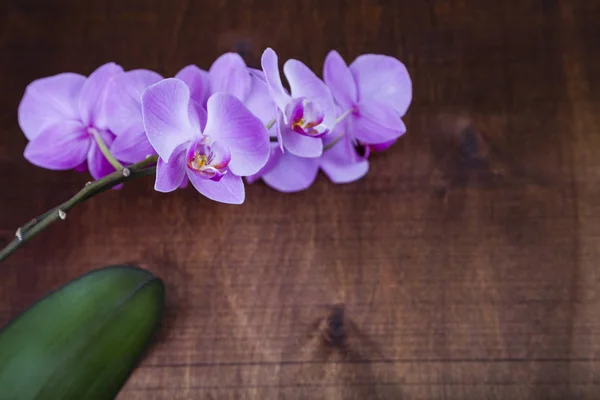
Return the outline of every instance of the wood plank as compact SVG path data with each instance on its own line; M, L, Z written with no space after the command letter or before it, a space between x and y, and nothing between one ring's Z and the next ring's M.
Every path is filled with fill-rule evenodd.
M4 77L0 103L2 185L0 192L0 245L10 240L17 226L74 193L88 178L78 173L45 171L28 164L21 156L26 141L19 130L15 112L24 88L30 80L68 70L86 74L110 59L129 69L145 67L170 76L190 62L205 68L223 51L238 51L255 67L265 46L276 48L282 59L297 57L319 72L328 49L336 49L349 61L363 52L392 54L405 62L413 78L415 98L405 121L409 132L387 152L373 156L368 176L354 184L335 186L323 176L307 191L292 195L280 194L259 183L247 187L247 203L237 208L209 202L190 190L165 195L153 192L151 180L135 182L77 207L67 218L10 258L0 269L0 326L49 290L84 272L102 265L131 262L150 269L166 280L169 305L162 335L119 398L128 399L370 399L534 399L597 399L600 392L599 281L596 262L600 257L600 104L599 1L419 1L336 0L289 2L260 0L200 2L184 1L6 1L0 7L0 76ZM350 358L326 350L312 326L338 303L345 303L347 316L358 328L349 337Z

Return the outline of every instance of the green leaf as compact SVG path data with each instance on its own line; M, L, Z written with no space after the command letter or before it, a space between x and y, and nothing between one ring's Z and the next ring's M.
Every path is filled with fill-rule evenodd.
M131 266L116 266L96 270L77 279L49 295L18 317L0 332L0 400L30 400L37 399L52 400L113 399L122 387L158 328L164 307L165 290L163 282L147 271Z

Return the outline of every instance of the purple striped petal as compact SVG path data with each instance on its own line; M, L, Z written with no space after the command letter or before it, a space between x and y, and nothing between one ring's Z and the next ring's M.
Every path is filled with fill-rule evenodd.
M203 132L206 126L207 120L207 113L204 107L199 103L192 99L191 99L189 104L188 111L189 120L193 130L196 132Z
M223 93L218 93L211 96L208 101L208 121L204 134L214 141L218 141L224 146L228 148L231 154L231 160L228 167L234 175L245 176L255 174L264 166L268 159L270 151L268 132L262 122L249 111L236 97Z
M386 150L392 146L397 140L398 139L396 139L385 142L376 144L373 144L369 145L370 149L375 152L381 152Z
M325 124L328 126L332 124L335 117L335 106L331 92L325 83L314 74L308 67L298 60L291 59L286 62L284 66L284 72L290 86L291 92L293 98L299 98L303 97L315 104L327 118Z
M279 128L281 132L281 138L285 149L296 156L312 158L321 156L323 150L322 139L308 136L295 132L288 126L284 124L280 124Z
M157 165L155 184L154 188L157 191L165 193L173 191L187 183L186 171L185 146L181 146L175 150L171 158L168 163L159 158Z
M201 69L195 65L188 65L178 72L174 77L181 80L189 87L191 98L203 106L205 106L209 96L209 77L208 72Z
M387 106L393 109L402 116L405 114L412 100L412 83L406 67L398 60L392 57L381 55L367 54L359 57L349 66L358 88L358 98L360 102L369 102L373 100L379 103Z
M304 158L295 156L290 153L284 153L279 156L278 163L271 170L263 174L262 178L267 185L279 191L288 193L301 191L310 187L315 180L318 172L319 162L319 158Z
M27 145L24 152L24 157L33 164L40 167L53 170L65 170L77 168L85 161L90 147L91 139L87 133L85 128L79 121L64 121L48 127L44 130L31 141Z
M320 166L323 171L333 183L339 184L353 182L363 177L369 171L369 164L368 160L357 157L349 136L345 135L345 137L331 148L324 152L320 160Z
M179 187L180 189L184 189L188 187L189 183L189 179L186 174L180 186Z
M384 105L379 104L376 102L372 101L367 103L359 103L357 107L357 112L352 114L348 119L349 132L357 139L361 142L367 144L376 144L390 141L396 139L406 132L406 128L400 117L396 111Z
M146 158L147 156L157 154L149 142L145 133L143 130L139 131L135 128L130 132L125 132L116 137L110 149L114 157L119 160L126 163L136 163Z
M246 177L246 181L250 184L261 178L264 174L270 171L278 164L279 160L283 153L279 146L275 143L271 143L271 150L269 158L267 162L264 167L255 174Z
M266 125L276 118L277 112L277 106L271 97L266 83L255 75L251 75L252 86L249 94L244 102L245 106L257 117L261 120L262 123Z
M251 75L258 78L265 83L266 83L266 80L264 72L263 73L262 69L257 69L249 67L248 69Z
M63 73L56 75L36 80L28 85L18 108L18 117L19 125L27 138L32 140L48 127L63 121L79 120L78 98L86 78L82 75L71 73Z
M277 140L277 141L282 152L286 150L285 149L283 142L282 131L284 129L288 129L290 128L286 126L286 124L284 120L284 116L282 112L278 111L277 114L275 125L275 133Z
M189 180L199 193L212 200L219 202L231 204L243 204L245 197L245 192L242 178L229 172L224 175L221 180L217 182L206 178L190 169L186 169Z
M107 63L95 70L87 79L82 87L79 99L79 109L82 122L87 126L92 126L102 130L106 129L109 116L106 112L105 106L105 102L111 80L118 75L123 73L123 69L115 63Z
M252 86L251 77L245 63L240 55L236 53L225 53L215 60L209 71L210 89L211 93L216 93L221 92L229 94L235 97L241 101L245 101L249 94Z
M163 78L157 73L149 70L139 69L125 72L114 77L109 84L109 88L106 99L106 112L109 117L107 121L107 126L109 130L118 136L125 132L137 131L144 133L141 106L141 96L145 89Z
M345 110L352 108L358 99L356 84L348 66L338 52L332 49L325 59L323 74L324 80L338 104Z
M84 162L74 168L75 171L80 173L87 172L88 172L87 159L87 157ZM86 158L87 156L87 150L86 152Z
M190 140L199 133L194 131L189 116L190 90L184 82L175 78L170 78L161 81L149 87L142 95L142 111L145 130L149 141L160 157L164 160L168 160L175 149L180 145Z
M271 95L278 108L283 112L290 99L289 95L283 87L278 65L278 58L276 53L271 48L267 48L263 53L261 60L261 65L268 88Z

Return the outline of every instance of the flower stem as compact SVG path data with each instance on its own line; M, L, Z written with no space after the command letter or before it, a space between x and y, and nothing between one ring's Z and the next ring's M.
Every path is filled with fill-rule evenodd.
M157 156L151 156L137 163L127 167L127 174L123 169L114 172L96 181L88 183L81 190L68 200L58 206L53 208L36 218L23 225L18 229L14 239L4 248L0 252L0 262L4 261L8 257L22 245L40 232L59 219L65 219L68 211L78 204L119 184L141 177L155 174L156 168L154 165L157 160Z
M336 145L337 143L341 141L345 134L345 132L342 132L341 134L336 137L333 141L323 147L323 152L324 152L330 149Z
M335 121L332 127L331 126L331 131L334 131L333 130L337 124L344 120L347 116L351 114L354 110L353 108L350 108L340 115ZM345 134L345 132L343 132L337 136L333 141L323 147L323 152L324 152L330 149L336 145L343 138Z
M269 123L264 126L266 127L267 131L271 129L271 127L275 124L276 120L277 119L272 119Z
M93 135L95 140L98 146L102 153L111 165L118 171L123 170L123 165L113 156L108 147L98 132L94 128Z
M338 123L344 120L348 115L354 111L354 109L352 108L350 108L340 115L335 121L333 126L335 127Z

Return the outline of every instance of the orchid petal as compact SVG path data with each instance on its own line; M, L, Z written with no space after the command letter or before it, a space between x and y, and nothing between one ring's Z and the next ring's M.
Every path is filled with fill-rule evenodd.
M368 103L359 103L357 107L358 113L352 115L348 122L349 130L354 137L365 144L377 144L390 141L396 139L406 132L406 128L400 117L396 111L386 106L377 103L372 101Z
M353 182L363 177L369 171L369 163L367 159L357 159L352 152L354 152L350 138L347 136L325 152L320 160L320 167L332 182L337 184Z
M180 189L184 189L188 187L189 183L189 177L188 179L187 174L185 174L184 178L180 186L179 187Z
M156 83L145 90L142 96L142 110L144 126L149 142L163 160L168 160L177 146L192 139L195 134L189 116L190 90L184 82L175 78L169 78Z
M105 105L106 112L109 117L107 121L107 126L109 130L118 136L124 132L131 131L144 132L141 107L141 96L145 89L164 78L157 73L149 70L140 69L126 72L115 76L110 82Z
M261 120L262 123L266 125L276 118L277 112L277 107L270 95L269 90L266 83L258 77L254 75L251 75L251 80L252 84L250 92L244 102L245 106L257 117Z
M115 171L115 169L106 158L100 149L95 140L92 140L88 155L88 165L89 171L93 178L97 180ZM110 148L114 139L112 134L105 132L99 132L104 143Z
M50 126L63 121L74 120L79 120L78 99L86 78L82 75L71 73L63 73L56 75L36 80L28 85L18 108L18 117L19 125L27 138L32 141L43 131Z
M182 186L186 181L186 163L185 156L186 152L185 146L179 146L174 152L168 163L159 158L156 171L155 190L164 193L171 192Z
M277 164L269 171L263 174L262 178L267 185L281 192L295 192L307 189L315 180L318 172L319 162L319 158L304 158L295 156L290 153L281 153Z
M84 127L79 121L64 121L48 127L44 130L31 141L27 145L24 152L24 157L33 164L40 167L53 170L66 170L76 168L82 164L86 159L91 140Z
M266 173L270 171L278 164L279 160L283 153L279 146L275 143L271 143L271 150L269 158L267 162L264 167L260 169L257 173L246 177L246 181L249 183L252 183L259 179Z
M261 60L261 64L270 94L279 109L283 112L290 99L289 95L283 87L278 65L278 58L276 53L271 48L267 48L263 53Z
M279 127L283 144L286 150L297 156L310 158L319 157L323 151L323 146L322 139L318 138L315 138L300 134L294 131L282 122Z
M357 101L357 91L356 84L348 66L338 52L332 49L325 59L323 74L324 80L338 104L345 110L351 108Z
M203 132L206 126L207 120L207 113L204 107L199 103L191 98L188 108L188 113L189 119L192 129L196 132Z
M245 192L242 178L229 172L224 175L219 182L208 179L197 173L189 169L186 169L188 178L197 191L206 197L212 200L224 203L233 204L243 204L245 197Z
M242 57L236 53L227 53L220 56L212 65L209 71L210 89L211 93L223 92L234 96L243 102L249 94L252 87L251 76Z
M233 174L241 176L252 175L261 169L268 160L270 150L268 133L260 120L256 117L235 97L224 93L212 94L208 101L208 120L204 135L209 137L227 147L231 153L231 160L229 164L229 168Z
M377 152L381 152L388 149L389 148L398 140L396 139L385 142L376 144L373 144L369 145L372 151Z
M111 146L111 152L115 158L126 163L136 163L146 158L147 156L157 154L149 142L143 128L141 131L134 128L133 130L125 132L116 137Z
M209 96L209 76L208 72L201 69L195 65L188 65L178 72L174 77L181 80L189 87L191 98L200 104L204 106Z
M350 69L357 85L358 89L358 101L363 102L374 100L393 109L402 116L405 114L412 100L412 83L406 67L398 60L392 57L381 55L368 54L360 56L350 65Z
M262 82L266 83L266 80L264 72L263 73L262 69L257 69L249 67L248 66L248 70L252 76L259 78Z
M87 172L88 172L87 159L87 157L82 163L74 168L75 171L80 173ZM86 151L86 157L87 155L87 149Z
M93 126L99 129L103 129L107 128L107 123L110 116L106 112L104 104L109 90L109 85L112 79L122 73L123 69L115 63L107 63L96 69L87 79L81 90L79 101L79 109L82 122L87 126Z
M228 148L218 141L216 141L210 144L210 149L213 155L213 159L211 160L210 165L218 169L222 169L227 167L231 160L231 154L229 148Z
M334 117L335 107L331 92L325 83L320 79L304 64L298 60L290 59L284 64L284 73L290 85L291 93L293 98L299 98L303 97L316 104L329 120L325 123L328 127Z
M283 113L278 110L275 125L275 134L280 148L282 152L285 152L285 148L283 143L283 139L282 132L285 129L290 129L286 124L284 121L285 117L284 117Z

